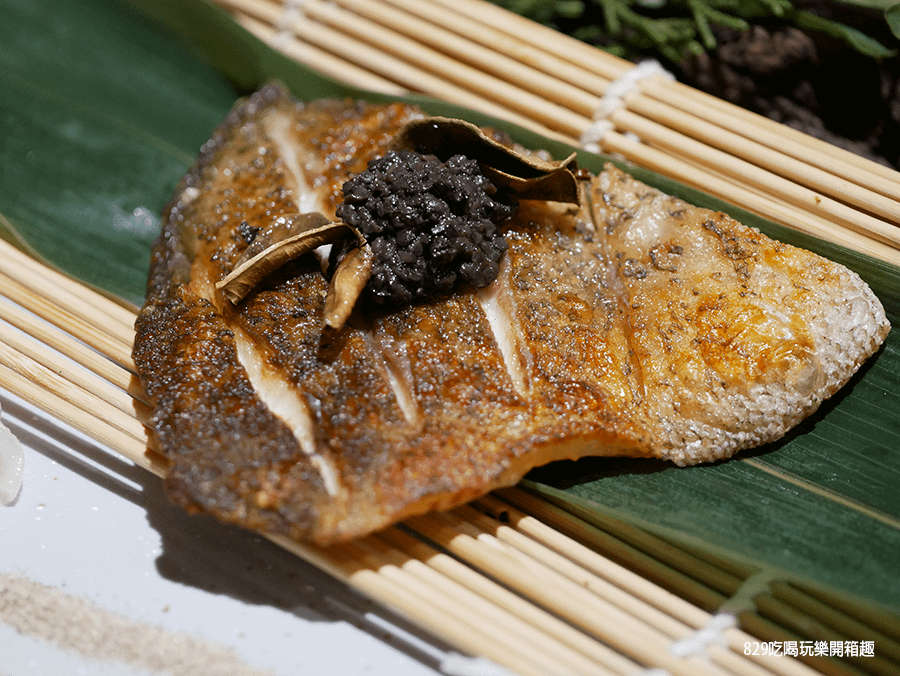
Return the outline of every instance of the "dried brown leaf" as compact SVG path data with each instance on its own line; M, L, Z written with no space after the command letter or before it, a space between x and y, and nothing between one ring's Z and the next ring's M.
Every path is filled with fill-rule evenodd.
M362 293L371 275L374 254L368 244L362 244L345 254L337 265L326 295L324 310L324 319L327 326L336 329L340 329L349 317L359 297Z
M273 245L288 238L319 227L325 226L332 221L319 212L302 213L289 216L281 216L275 219L267 226L260 229L255 235L252 241L235 263L235 269Z
M229 274L216 284L216 288L222 291L226 298L233 304L239 303L264 277L289 261L305 254L325 244L330 244L353 237L361 247L366 242L357 230L342 222L331 222L301 232L277 241L250 258L239 263Z
M484 174L499 188L505 188L514 191L520 198L578 203L579 193L575 152L563 161L550 161L531 153L521 152L490 137L479 127L463 120L441 117L427 117L407 123L393 139L391 148L395 150L411 150L424 154L433 154L443 161L458 153L478 161Z

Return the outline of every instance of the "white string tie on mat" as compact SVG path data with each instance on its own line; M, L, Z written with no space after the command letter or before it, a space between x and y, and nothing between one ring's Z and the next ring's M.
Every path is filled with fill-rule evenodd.
M624 97L631 92L636 90L641 80L647 79L659 75L669 80L675 80L674 74L665 69L657 60L648 59L639 63L615 80L611 82L604 93L599 99L592 116L592 124L581 134L580 143L585 150L596 153L601 151L599 141L615 126L608 118L614 112L624 106Z
M276 24L278 32L274 39L277 47L280 47L294 40L292 25L296 22L303 18L308 0L286 0L283 5L280 15Z
M669 651L681 658L705 653L711 645L728 645L728 641L723 632L738 625L734 614L721 612L711 617L706 625L689 636L672 644Z

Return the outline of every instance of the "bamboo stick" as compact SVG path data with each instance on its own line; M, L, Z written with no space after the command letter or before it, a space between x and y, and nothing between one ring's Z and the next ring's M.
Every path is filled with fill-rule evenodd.
M596 94L592 93L508 56L497 50L495 45L485 46L467 36L463 37L447 27L422 19L412 13L400 10L387 3L376 0L334 0L337 4L384 27L389 27L416 42L430 45L433 49L451 60L434 58L433 63L443 69L453 61L473 66L481 72L488 73L523 90L537 95L544 100L551 101L589 119L596 105Z
M49 299L35 295L32 291L7 275L0 273L0 294L25 307L41 318L58 327L66 328L76 334L85 343L108 357L121 366L134 372L134 366L130 351L130 345L123 342L124 330L118 331L116 335L111 335L105 331L105 327L97 325L102 316L95 313L93 320L86 320L70 312L68 308L53 304Z
M807 163L786 155L770 153L761 155L758 144L735 132L720 129L710 123L678 110L670 105L635 94L625 96L626 107L629 113L639 115L705 144L791 180L795 184L829 195L837 200L851 204L862 211L876 215L894 224L900 224L900 202ZM715 166L725 170L726 164L720 160ZM770 189L774 195L780 191ZM891 231L900 231L896 226Z
M565 536L583 544L587 543L612 561L638 573L650 583L667 590L710 613L720 607L729 598L726 594L713 588L704 582L672 568L636 547L584 520L576 517L549 502L540 501L525 491L517 489L503 489L494 492L504 500L541 520Z
M534 517L506 502L495 494L478 499L475 504L496 518L500 515L514 527L567 558L578 563L583 568L616 585L631 596L668 613L687 626L698 629L711 619L709 613L664 589L608 558L600 555Z
M487 508L492 515L503 515L502 521L508 521L511 525L576 562L586 570L595 573L626 590L633 596L678 618L685 624L699 630L708 624L712 617L710 613L623 567L587 547L532 515L539 514L546 517L552 507L524 491L514 488L503 490L504 499L514 495L515 501L531 513L519 510L509 502L494 495L479 499L475 504ZM794 660L749 655L744 657L763 666L771 672L785 676L807 676L811 671L804 665ZM728 647L736 653L742 653L744 645L755 640L752 636L737 628L728 628L723 631ZM639 562L631 562L635 570L644 572L647 567ZM718 659L735 663L733 658L719 655ZM592 534L588 539L592 542L604 542Z
M367 66L380 73L385 53L392 55L408 65L407 76L413 71L430 73L432 77L439 76L442 82L435 92L420 89L425 93L435 93L440 98L447 99L438 92L451 83L513 111L560 133L577 136L587 124L587 118L470 66L448 59L432 48L332 4L315 0L304 3L304 21L294 21L289 26L296 34L326 49L338 47L337 43L350 37L362 44L374 48L378 58L368 61ZM250 13L267 11L264 0L223 0L222 4ZM338 31L338 37L330 42L322 43L321 28L328 28ZM359 63L358 56L355 52L344 56Z
M471 629L484 633L488 640L516 644L522 657L534 663L541 673L561 673L587 676L591 674L612 674L601 665L578 654L552 637L537 630L520 616L516 616L495 605L454 580L443 575L423 562L377 538L365 538L353 543L355 558L394 580L408 589L416 589L421 596L428 597L447 613L454 614L461 620L475 625Z
M534 560L539 561L651 627L663 632L675 640L687 640L692 632L702 628L712 617L698 608L692 622L685 622L669 607L660 607L622 590L618 585L595 574L578 563L517 531L510 526L503 525L485 516L477 514L471 506L456 509L465 522L488 532L502 542L508 543ZM744 674L772 674L771 668L781 661L777 658L770 658L765 665L749 664L741 653L744 644L739 639L731 642L730 649L706 649L707 655L715 663L724 668ZM705 617L702 623L695 622L698 616Z
M746 184L800 207L804 210L864 235L874 238L895 248L900 248L900 228L853 209L833 199L802 186L780 178L771 172L685 136L657 123L647 120L624 109L620 109L610 117L620 129L631 131L644 138L652 139L652 145L693 157L699 164L738 179Z
M72 315L90 323L102 316L109 332L124 344L130 346L133 334L134 312L100 294L80 285L85 291L81 293L75 293L70 290L70 278L63 274L34 260L4 240L0 239L0 271L16 281L22 287L30 290L39 296L54 299Z
M397 528L381 532L378 537L411 554L431 567L459 582L482 597L518 616L527 618L532 625L544 633L553 636L566 645L622 675L636 673L641 668L638 664L590 637L555 616L532 604L519 595L515 594L469 566Z
M759 144L854 182L895 200L900 200L900 172L800 131L681 83L660 78L653 78L641 82L639 87L642 93L699 116L708 121L730 131L743 135Z
M877 633L890 637L892 641L900 643L900 625L897 621L896 616L886 612L870 609L864 609L853 603L849 598L834 594L819 587L814 587L810 585L796 581L792 581L790 586L811 599L819 601L853 619L875 629Z
M651 582L671 591L707 612L712 612L723 604L739 585L739 578L729 577L715 580L715 585L700 576L689 575L680 568L675 568L616 534L605 531L593 523L519 488L499 490L495 492L500 498L528 514L535 516L566 536L583 543L590 543L612 560L640 574Z
M588 119L542 97L531 93L483 71L447 58L438 51L391 29L384 28L353 13L339 10L336 6L315 0L304 4L306 15L328 25L339 26L342 31L440 76L445 82L449 81L496 102L506 108L527 116L547 127L571 136L577 136L587 123Z
M345 82L353 86L390 95L403 96L410 94L407 89L388 79L380 76L349 61L336 56L307 42L301 42L288 30L279 30L261 21L239 13L234 17L240 25L273 48L283 52L288 56L305 65L316 70L333 79Z
M831 219L812 212L750 183L744 181L739 177L719 172L692 155L672 150L667 151L641 144L641 151L646 156L656 154L688 173L680 182L690 185L692 184L710 194L711 189L705 189L703 181L711 180L723 194L716 196L788 227L872 256L893 262L900 261L897 249L866 234L843 226ZM621 135L627 142L636 143L628 134ZM756 204L758 208L749 208L747 204Z
M531 559L525 564L523 558L508 548L500 546L496 540L481 538L483 534L473 533L469 524L445 514L436 514L429 518L415 517L407 522L410 527L474 566L488 570L500 581L583 629L632 659L651 667L665 669L674 675L689 674L696 676L719 673L718 669L694 659L678 659L664 647L668 641L664 634L639 623L622 611L611 607L585 592L578 584L564 578ZM579 598L579 604L569 602L573 598Z
M381 77L386 78L406 88L509 121L548 137L570 143L573 139L526 116L511 111L494 101L448 81L442 77L422 69L418 64L397 58L368 43L345 34L326 25L308 21L296 21L289 25L291 33L297 38L355 64ZM220 5L239 12L245 12L255 19L269 23L278 22L280 15L277 8L264 0L216 0ZM309 57L309 65L318 68L319 64L312 53Z
M115 450L140 466L160 475L164 474L163 466L146 454L147 442L141 443L134 436L105 423L102 419L94 417L70 402L50 392L4 364L0 363L0 386L16 395L74 429L107 448Z
M541 45L546 51L583 68L587 68L609 81L616 80L633 67L633 64L623 59L606 54L609 58L597 58L596 49L578 40L530 20L491 3L480 0L424 0L422 1L441 5L450 10L495 27L506 32L511 36L528 43Z
M771 619L779 625L802 635L812 635L826 641L846 641L863 635L867 639L876 639L874 633L867 627L867 633L855 635L836 630L824 620L833 614L810 616L799 609L781 602L771 593L762 593L754 598L755 607L760 615ZM889 658L892 644L882 636L887 647L888 657L884 656L885 649L879 644L878 654L871 656L847 660L872 673L881 676L891 676L896 673L896 663Z
M717 567L692 555L688 552L647 532L593 511L589 516L589 522L613 536L638 548L646 554L722 593L731 596L737 591L743 582L741 578L736 577ZM537 506L541 505L535 497L517 492L503 491L504 497L510 496L514 504L519 501ZM571 512L579 517L588 517L581 510L575 509Z
M89 371L73 368L71 361L61 358L59 354L52 351L39 342L30 340L6 326L0 324L0 347L11 360L13 354L22 355L45 369L48 373L59 377L81 389L90 392L104 402L130 417L135 417L144 425L149 418L150 411L146 404L140 402L105 380L101 379Z
M674 639L681 639L699 626L685 622L678 616L634 596L562 555L508 526L503 525L479 513L472 506L456 508L454 513L464 521L490 534L501 542L507 543L520 552L525 553L604 600L645 624Z
M96 350L89 347L79 341L74 341L66 334L59 331L48 330L48 326L43 320L11 303L0 303L0 318L41 343L45 344L109 383L126 392L131 398L145 403L145 394L134 374L118 365Z
M0 363L6 368L82 411L99 417L117 430L130 436L136 441L150 443L148 432L144 425L134 416L122 411L120 407L111 404L92 392L73 385L68 380L19 352L7 344L0 342Z
M515 38L499 26L456 12L437 3L419 0L379 0L391 4L434 25L453 32L490 49L492 53L505 55L518 62L545 73L596 96L605 91L611 81L583 67L561 58L535 43L528 42ZM592 113L594 103L583 112Z
M358 590L387 607L395 609L413 621L428 627L434 635L472 655L483 655L523 676L553 676L537 668L515 649L496 641L489 640L468 622L446 613L442 607L433 604L430 596L418 594L381 572L381 566L377 569L362 564L351 547L341 546L326 549L304 546L280 536L266 535L268 539Z
M883 641L885 658L877 660L861 659L860 664L870 666L874 673L887 673L897 665L896 653L897 643L885 630L892 631L896 628L877 614L869 612L862 615L860 609L848 606L845 601L830 605L803 592L787 582L776 582L770 585L771 591L759 591L749 600L752 610L737 611L742 627L758 637L774 641L795 640L798 636L812 636L819 640L841 640L840 635L826 628L831 626L843 631L844 640L864 636L877 641ZM696 566L699 560L708 561L705 555L693 561L683 559L691 554L687 548L664 541L652 535L591 512L591 521L600 521L611 526L615 536L653 555L666 565L679 569ZM780 674L808 674L807 666L796 660L779 660L770 655L750 655L746 657ZM517 489L508 489L502 492L515 497L517 501L528 507L557 527L561 526L560 520L552 515L555 510L535 497ZM739 652L746 643L760 640L739 629L728 629L724 632L732 651ZM810 660L809 664L827 665L827 673L847 673L848 665L842 661ZM707 573L702 576L703 580L715 578ZM578 520L578 515L572 514L567 518ZM727 593L734 594L739 589L732 589ZM786 599L796 601L789 604Z
M813 636L818 640L835 640L836 634L828 634L817 627L825 626L838 631L844 640L857 640L861 637L876 642L878 656L886 658L873 661L867 657L852 661L864 667L869 664L873 673L889 673L900 660L900 641L885 632L896 631L896 620L891 621L888 615L873 607L853 606L846 603L830 603L800 588L795 581L778 579L773 578L766 586L767 590L755 595L752 600L754 613L760 622L767 622L770 633L777 626L793 623L798 632L806 636ZM702 549L694 550L679 542L678 547L687 551L698 557L724 569L740 569L741 578L747 579L754 574L755 569L721 559ZM730 644L735 651L741 645L758 640L739 630L727 630ZM749 658L768 663L772 656L754 656ZM804 665L796 661L787 661L789 665ZM783 618L790 618L789 622L783 622ZM771 666L783 664L776 661Z

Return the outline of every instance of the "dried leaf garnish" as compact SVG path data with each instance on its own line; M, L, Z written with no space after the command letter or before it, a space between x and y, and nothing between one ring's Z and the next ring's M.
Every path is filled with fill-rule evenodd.
M362 244L344 255L337 265L326 295L324 309L324 319L327 326L336 329L340 329L349 317L357 300L365 287L371 275L374 254L368 244Z
M319 212L312 212L287 216L281 216L275 219L267 226L257 230L248 246L235 263L235 269L239 268L247 261L256 256L271 246L292 236L327 225L332 221Z
M239 303L264 277L289 261L305 254L325 244L331 244L349 238L355 238L360 247L367 246L364 237L355 229L345 223L337 222L330 222L323 225L306 230L273 243L255 255L237 265L234 270L216 284L216 288L222 291L228 300L234 304Z
M518 151L491 138L475 125L459 119L439 117L426 117L405 124L391 142L391 150L411 150L424 154L432 154L444 161L454 155L461 154L478 161L484 174L498 187L513 190L521 199L530 199L579 203L579 193L575 152L563 161L549 161L535 155Z

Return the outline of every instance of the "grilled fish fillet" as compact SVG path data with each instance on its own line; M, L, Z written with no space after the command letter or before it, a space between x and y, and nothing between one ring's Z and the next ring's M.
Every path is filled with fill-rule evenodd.
M383 152L400 125L422 114L411 106L322 101L298 104L277 86L269 86L238 104L207 144L164 213L164 228L153 251L147 301L138 318L134 358L155 409L153 426L171 466L165 483L170 498L188 510L210 513L228 522L324 544L356 537L426 510L448 508L520 479L531 468L554 460L619 455L665 458L681 465L713 461L778 438L832 395L879 346L890 329L880 302L856 274L815 254L773 241L723 214L695 207L640 183L612 166L591 181L587 206L524 201L505 230L509 247L494 284L388 312L361 307L340 331L323 330L323 301L327 283L317 257L308 254L273 273L242 302L233 306L215 289L258 232L275 232L295 214L318 211L332 218L342 183Z

